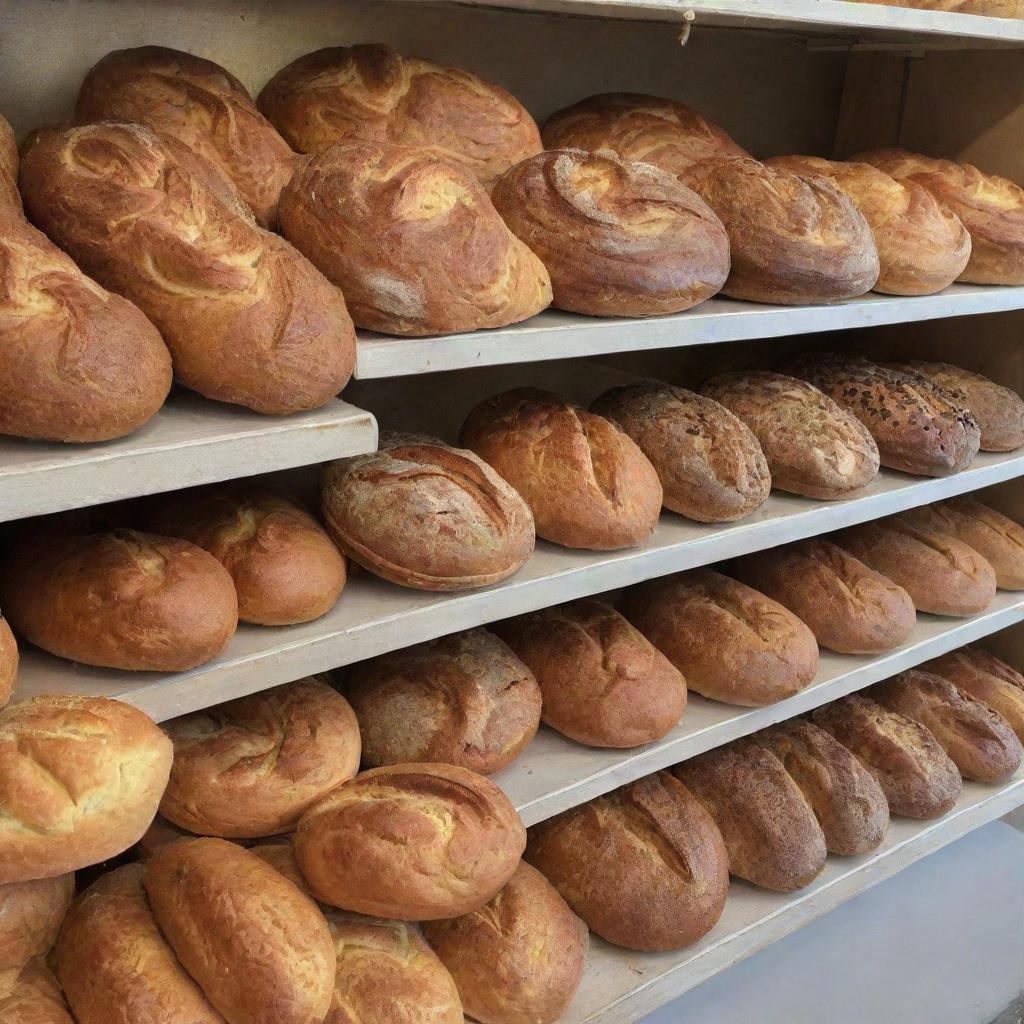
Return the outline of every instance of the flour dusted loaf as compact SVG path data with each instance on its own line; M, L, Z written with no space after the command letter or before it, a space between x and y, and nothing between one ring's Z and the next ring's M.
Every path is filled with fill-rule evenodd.
M22 967L30 958L46 956L53 946L74 895L75 882L73 872L52 877L0 884L0 973Z
M71 1017L59 985L43 960L34 958L22 967L0 974L0 1018L7 1024L74 1024Z
M1024 743L1024 677L1015 669L988 651L972 646L966 646L927 662L919 667L924 671L941 676L955 684L962 692L981 701L1001 715L1011 727L1019 739Z
M16 640L6 619L0 616L0 707L4 706L9 700L12 695L19 665L19 653Z

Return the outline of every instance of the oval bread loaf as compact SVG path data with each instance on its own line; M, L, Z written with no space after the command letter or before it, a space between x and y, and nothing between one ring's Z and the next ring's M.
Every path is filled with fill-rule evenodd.
M920 665L921 670L943 677L956 685L962 692L979 700L1000 714L1024 744L1024 676L993 654L980 648L966 646Z
M69 1012L59 985L42 959L28 961L20 970L10 971L0 976L0 1018L7 1024L74 1024Z
M73 872L57 876L0 885L0 972L22 967L30 958L46 956L53 946L74 896L75 882Z
M13 692L19 665L19 653L16 640L6 619L0 616L0 708L7 704Z

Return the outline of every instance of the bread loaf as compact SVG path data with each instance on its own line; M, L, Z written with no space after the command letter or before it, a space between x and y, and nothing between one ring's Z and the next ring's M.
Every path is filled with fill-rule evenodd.
M811 629L783 606L740 582L709 569L699 569L642 583L626 591L623 614L685 675L689 688L709 698L743 706L764 706L792 696L811 682L818 669L818 650Z
M56 980L42 960L31 960L20 969L10 971L0 975L0 1018L7 1024L74 1024Z
M574 911L604 940L636 950L676 950L696 942L714 927L722 913L729 885L727 855L719 829L699 801L669 772L658 772L531 827L525 859L544 874Z
M631 747L659 740L676 725L685 708L687 695L685 679L666 657L612 607L597 601L585 599L504 621L493 627L535 674L543 696L542 721L577 742L600 747Z
M345 690L358 718L363 747L363 762L370 767L411 762L450 763L488 776L512 762L535 735L541 718L541 690L531 670L495 634L481 628L450 635L357 664L346 675Z
M938 675L954 683L962 692L981 701L1001 715L1011 727L1019 739L1024 743L1024 677L1005 662L983 649L967 646L927 662L919 667L924 671Z
M9 123L0 113L0 216L6 221L11 214L16 218L21 212L21 200L17 185L19 157L16 139Z
M277 837L248 847L249 852L257 856L283 876L305 895L311 899L316 900L299 868L294 853L294 848L289 838ZM320 909L325 909L323 904Z
M171 742L146 715L128 705L99 697L39 696L0 710L0 839L0 884L57 876L120 854L138 840L152 821L168 777L172 754Z
M880 270L874 291L897 295L923 295L940 291L957 279L966 267L971 251L971 237L957 215L940 205L932 194L914 181L900 182L868 163L833 161L811 156L782 156L765 161L769 167L786 170L804 177L820 176L851 199L868 221L879 253Z
M10 700L16 680L19 663L19 653L15 638L6 620L0 615L0 709Z
M930 731L912 719L884 707L865 695L853 694L813 712L813 722L830 733L861 760L879 782L893 814L921 819L939 818L953 808L963 786L959 772Z
M20 185L31 218L86 271L110 289L135 302L158 327L172 353L177 380L206 397L239 404L267 415L317 408L336 395L349 380L354 362L354 331L341 293L286 241L256 226L235 192L214 167L173 138L160 136L139 125L105 123L42 132L23 160Z
M865 487L879 471L879 450L868 429L853 415L806 381L766 371L748 371L723 374L704 381L700 388L701 393L725 406L751 429L764 451L773 487L805 496L824 499L845 498Z
M512 575L531 557L535 542L533 515L519 494L482 460L471 452L450 447L439 442L412 440L366 455L337 460L322 467L320 491L322 517L332 538L348 556L375 574L400 585L426 590L449 591L489 585Z
M411 920L425 920L453 917L476 910L493 897L512 875L525 845L525 830L508 798L490 781L464 768L439 764L409 764L370 769L325 798L302 817L294 839L296 859L314 894L324 902L354 912Z
M424 923L425 936L454 978L466 1014L482 1024L553 1024L564 1014L581 981L588 944L587 928L542 874L523 861L504 888L482 909L455 919Z
M228 1024L321 1024L331 1004L335 971L334 947L326 921L314 903L264 861L236 845L217 839L199 839L168 845L145 864L143 880L157 923L181 962Z
M30 958L46 956L53 946L74 895L74 875L69 873L52 877L0 885L0 972L22 967Z
M590 411L616 422L633 440L655 468L662 485L664 507L700 522L730 522L754 512L767 499L772 482L760 443L747 426L723 406L700 395L668 384L644 383L613 388L596 398Z
M462 427L461 442L492 466L526 501L532 510L538 536L565 546L595 550L610 550L643 543L656 528L662 503L662 488L655 469L628 435L612 422L580 408L558 394L523 387L484 400L469 413Z

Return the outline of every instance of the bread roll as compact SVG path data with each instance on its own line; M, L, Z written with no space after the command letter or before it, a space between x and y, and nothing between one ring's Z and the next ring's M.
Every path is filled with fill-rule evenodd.
M75 884L73 872L53 877L0 885L0 972L22 967L30 958L45 956L55 943L60 928L74 895Z
M7 1024L74 1024L58 984L42 960L30 960L23 968L0 975L0 1018Z
M145 714L121 702L95 697L63 695L35 697L0 710L0 845L0 884L57 876L117 855L137 842L154 817L169 774L172 752L170 741Z
M19 216L21 212L21 200L17 185L19 157L16 139L9 123L0 113L0 216L6 221L9 215Z
M531 670L495 634L481 628L450 635L357 664L346 674L345 691L357 715L363 743L363 762L370 767L411 762L447 763L489 776L514 761L537 732L541 715L541 690Z
M189 542L126 529L91 534L63 528L60 520L23 537L0 575L0 593L8 620L26 639L53 654L85 664L130 670L185 671L212 659L226 647L237 627L237 600L230 576L215 558Z
M828 852L835 855L854 856L874 850L885 838L889 823L888 803L878 781L850 751L824 730L803 719L791 719L754 734L753 740L773 752L800 790L821 826Z
M912 474L937 477L951 475L968 467L980 448L980 429L969 412L958 405L954 397L919 376L911 376L871 362L859 356L831 353L808 353L786 362L782 367L785 372L810 382L859 419L869 430L877 443L881 465Z
M668 384L644 383L612 388L592 402L591 411L614 421L628 434L654 466L662 485L664 507L700 522L731 522L754 512L767 499L772 481L760 444L748 427L725 407L698 394Z
M280 216L284 235L343 291L358 327L404 336L444 334L500 327L529 318L551 303L550 276L541 261L510 231L493 206L484 188L468 170L440 161L425 151L382 143L353 140L341 142L305 161L281 195Z
M940 205L931 193L913 181L899 182L869 163L833 161L811 156L781 156L765 161L769 167L789 171L803 177L820 176L851 199L865 217L872 231L879 254L880 272L874 291L897 295L923 295L941 291L958 278L966 266L971 252L971 237L957 215Z
M581 981L588 944L587 928L542 874L524 861L503 889L482 909L455 919L424 923L425 936L454 978L466 1014L482 1024L554 1024L566 1010Z
M143 880L157 922L181 962L228 1024L321 1024L331 1004L335 969L334 947L326 921L314 903L264 861L233 844L217 839L199 839L167 845L145 865Z
M1019 739L1024 743L1024 676L1000 659L983 649L967 646L927 662L919 667L924 671L938 675L954 683L962 692L981 701L1001 715L1011 727Z
M677 724L685 708L687 696L685 679L663 654L612 607L597 601L584 599L501 622L494 627L537 677L543 697L542 721L577 742L600 747L631 747L659 740Z
M469 413L462 427L461 441L494 468L525 499L533 512L538 537L569 547L607 551L647 541L657 524L662 502L662 489L656 470L623 429L600 416L585 411L557 394L523 387L500 394L482 402Z
M278 71L262 89L257 105L297 151L314 154L342 140L355 139L423 148L435 158L464 167L488 186L510 167L542 149L537 126L525 108L508 91L469 72L417 57L404 57L383 44L367 44L348 47L329 47L304 55Z
M717 826L699 801L669 772L658 772L531 827L525 859L545 875L573 910L604 940L636 950L676 950L697 941L714 927L722 913L729 885L727 853Z
M19 653L15 638L6 620L0 615L0 709L10 700L15 684L19 663Z
M879 466L878 448L868 429L856 417L806 381L768 371L748 371L722 374L703 381L700 392L725 406L751 429L764 451L774 488L821 500L847 498L867 485L877 474Z
M1024 4L1019 0L858 0L858 2L881 4L891 6L995 17L1024 18Z
M722 223L702 199L670 174L648 164L622 160L609 150L590 154L574 148L543 152L516 165L498 180L491 195L494 206L513 232L542 260L551 277L554 305L558 308L596 316L648 316L685 311L711 297L722 287L729 273L729 241Z
M175 140L138 125L104 123L42 132L23 160L21 181L26 207L33 220L86 271L106 286L138 304L159 329L172 353L177 380L209 398L239 404L268 415L318 408L337 394L349 380L354 362L354 331L341 293L286 241L257 227L232 188L213 166Z
M327 613L335 604L346 582L346 561L321 525L299 504L262 486L242 485L197 492L185 491L160 498L146 525L156 533L179 537L204 548L222 563L232 577L238 597L239 619L263 625L287 625L313 620Z
M169 782L159 807L165 819L196 834L245 839L292 831L304 812L328 793L357 774L360 760L360 733L354 712L324 677L311 677L171 720L163 726L174 744L174 759Z
M296 168L299 158L258 110L244 86L232 75L217 64L185 52L157 45L112 51L91 68L80 87L75 112L78 122L114 121L138 123L176 139L213 164L231 181L263 227L276 225L278 196Z
M813 722L830 733L861 760L879 782L893 814L921 819L939 818L953 808L961 792L962 784L959 772L930 731L912 719L884 707L868 697L858 694L852 694L813 712Z
M856 654L880 653L898 647L908 639L916 623L914 603L907 591L827 540L815 538L757 553L740 560L733 570L737 578L786 607L811 629L819 645L839 653Z
M684 674L689 688L709 698L743 706L764 706L794 695L811 682L818 669L818 649L811 630L785 607L746 585L709 569L698 569L642 583L625 591L624 615Z
M337 460L322 467L320 491L322 517L332 538L348 556L373 573L400 585L431 591L459 590L496 583L518 571L535 549L533 513L517 492L475 454L436 442L415 440L366 455Z
M301 819L294 840L297 862L317 897L328 904L356 912L410 920L425 920L452 917L476 910L493 897L512 875L525 845L525 830L509 800L492 782L466 769L442 764L393 765L366 771L325 798Z
M984 611L995 597L996 580L993 568L977 551L953 537L921 528L899 515L845 529L832 536L836 544L907 591L918 611L951 616L969 616Z

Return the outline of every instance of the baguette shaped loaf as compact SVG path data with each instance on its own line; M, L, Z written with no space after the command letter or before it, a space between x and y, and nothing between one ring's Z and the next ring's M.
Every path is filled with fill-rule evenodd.
M1024 2L1020 0L859 0L857 2L883 4L891 6L995 17L1024 18Z
M0 113L0 216L6 221L12 214L15 218L22 212L21 200L17 185L19 162L19 153L13 130L7 120Z
M41 132L22 163L21 183L27 209L32 219L98 281L136 303L158 327L172 353L177 380L207 397L238 404L268 415L318 408L338 393L349 380L354 362L354 332L342 295L288 242L256 226L234 190L214 167L173 138L160 136L140 125L103 123Z
M1024 744L1024 677L1005 662L983 649L967 646L927 662L919 667L924 671L938 675L952 682L964 693L981 701L1001 715Z
M52 877L0 885L0 972L22 967L30 958L46 956L55 943L65 916L74 896L75 882L73 872Z
M9 971L0 976L0 1018L7 1024L74 1024L71 1017L59 985L42 959L28 961L22 968Z
M19 664L19 654L16 640L6 619L0 616L0 708L7 704L13 692Z

